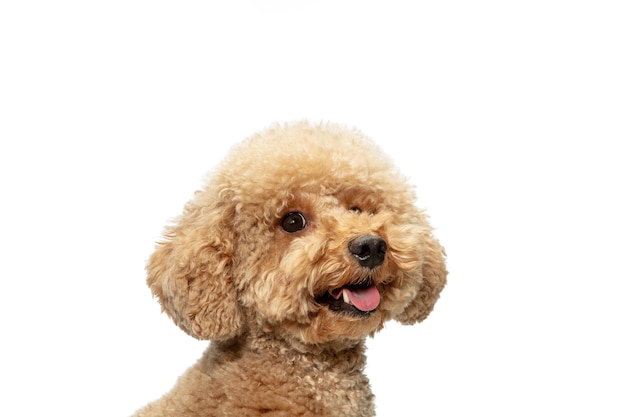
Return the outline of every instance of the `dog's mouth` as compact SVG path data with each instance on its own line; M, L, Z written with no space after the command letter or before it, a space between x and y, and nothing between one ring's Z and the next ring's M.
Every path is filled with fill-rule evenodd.
M350 285L336 289L330 290L315 300L320 304L328 306L331 311L351 314L361 316L366 316L373 312L380 305L380 293L375 285L371 283L364 283L366 284Z

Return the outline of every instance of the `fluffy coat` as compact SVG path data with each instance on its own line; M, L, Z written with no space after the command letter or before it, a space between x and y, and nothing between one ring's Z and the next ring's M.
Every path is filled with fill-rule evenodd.
M212 341L201 359L181 377L169 393L135 413L136 417L179 416L340 416L367 417L375 415L374 398L363 370L365 365L365 338L381 329L388 319L411 325L428 317L446 281L445 254L423 212L416 208L413 188L375 144L358 131L333 124L299 123L275 126L235 146L218 169L209 176L205 187L196 193L174 225L168 227L148 264L148 285L172 320L191 336Z

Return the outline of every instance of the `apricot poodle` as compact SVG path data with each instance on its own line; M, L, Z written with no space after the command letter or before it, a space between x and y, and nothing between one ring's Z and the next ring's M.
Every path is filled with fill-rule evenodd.
M148 284L166 312L178 326L195 338L212 340L203 357L182 376L171 391L139 411L135 416L374 416L374 399L365 372L365 338L381 329L386 321L393 319L409 325L427 318L446 282L445 255L422 211L415 208L413 188L373 142L357 131L329 123L315 124L301 122L272 127L236 146L189 203L175 225L169 227L148 263Z

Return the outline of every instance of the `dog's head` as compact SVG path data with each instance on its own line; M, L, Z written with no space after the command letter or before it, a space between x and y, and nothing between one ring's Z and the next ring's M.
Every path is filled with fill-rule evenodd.
M283 332L306 344L359 339L380 329L386 320L394 319L406 324L419 322L428 316L446 282L445 255L423 213L414 206L414 191L375 144L358 132L333 125L299 123L274 128L252 137L234 148L221 166L188 204L175 225L169 228L148 264L148 283L165 310L181 328L194 337L205 339L227 339L251 328Z

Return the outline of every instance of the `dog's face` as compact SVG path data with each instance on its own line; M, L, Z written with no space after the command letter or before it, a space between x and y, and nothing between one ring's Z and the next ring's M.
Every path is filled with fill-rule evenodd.
M335 127L299 124L268 131L250 139L235 149L201 192L187 206L179 222L166 233L168 240L157 249L148 266L150 286L161 301L165 311L186 331L198 338L228 338L251 327L282 333L306 344L358 339L381 328L385 320L396 319L405 323L420 321L428 315L445 283L446 274L443 249L431 235L431 229L422 213L415 208L413 190L374 144L356 132Z

